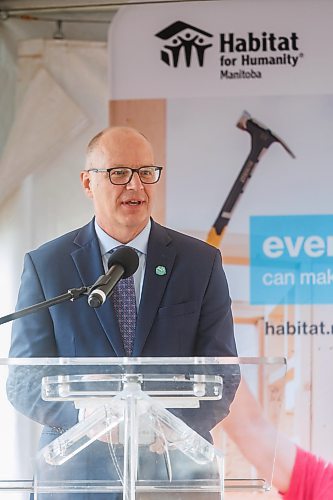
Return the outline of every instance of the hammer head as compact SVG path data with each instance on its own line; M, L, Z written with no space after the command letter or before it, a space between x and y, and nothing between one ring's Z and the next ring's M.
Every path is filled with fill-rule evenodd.
M250 133L252 140L252 142L263 149L267 149L272 143L276 142L280 143L292 158L296 158L294 154L284 141L277 135L275 134L263 124L256 120L252 118L250 114L245 110L237 123L237 127Z

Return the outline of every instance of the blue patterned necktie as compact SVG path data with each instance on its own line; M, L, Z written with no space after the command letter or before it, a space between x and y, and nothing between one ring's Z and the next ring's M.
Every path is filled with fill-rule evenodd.
M137 313L136 299L133 274L132 276L120 280L114 289L112 296L113 304L118 321L119 327L123 342L125 351L127 356L131 356L133 349L135 336Z

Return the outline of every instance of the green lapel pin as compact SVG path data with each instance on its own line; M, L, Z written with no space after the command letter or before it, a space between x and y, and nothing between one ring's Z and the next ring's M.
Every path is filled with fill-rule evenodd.
M167 270L166 270L165 266L160 265L156 267L155 271L156 275L163 276L167 274Z

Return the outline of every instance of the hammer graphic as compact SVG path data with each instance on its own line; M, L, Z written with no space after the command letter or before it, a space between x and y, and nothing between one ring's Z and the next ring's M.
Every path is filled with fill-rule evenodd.
M218 248L219 248L223 235L231 217L232 212L241 194L244 190L247 182L251 176L255 166L272 143L276 142L280 143L293 159L295 156L285 142L261 123L251 117L249 113L244 111L237 124L237 127L248 132L251 136L251 150L221 209L219 214L208 234L206 242Z

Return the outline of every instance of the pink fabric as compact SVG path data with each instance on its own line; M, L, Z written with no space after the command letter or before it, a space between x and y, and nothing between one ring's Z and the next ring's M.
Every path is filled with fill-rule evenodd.
M322 459L318 458L312 454L298 448L295 462L292 474L289 490L282 496L284 500L333 500L333 463L325 463Z

